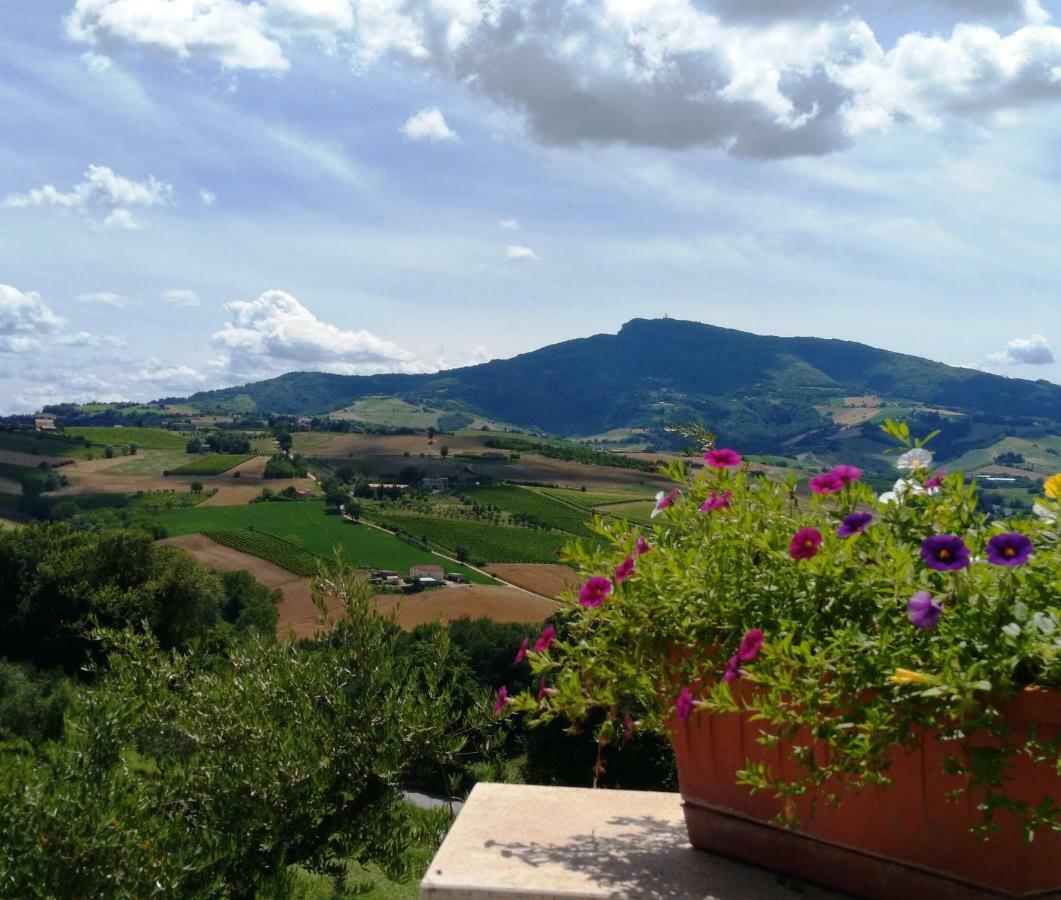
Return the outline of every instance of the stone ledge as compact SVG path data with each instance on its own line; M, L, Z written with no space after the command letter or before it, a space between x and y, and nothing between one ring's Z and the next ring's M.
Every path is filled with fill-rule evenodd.
M840 900L840 895L821 888L781 880L777 874L692 849L687 840L679 794L494 784L477 784L420 884L421 900L509 900L515 898L644 898L648 900Z

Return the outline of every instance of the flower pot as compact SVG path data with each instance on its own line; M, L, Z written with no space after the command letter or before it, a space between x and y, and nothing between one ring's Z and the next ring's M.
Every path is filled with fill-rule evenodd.
M977 792L968 790L955 801L947 801L947 793L965 784L961 778L943 774L944 756L955 751L956 744L943 745L931 731L921 733L915 746L895 748L889 773L892 786L845 793L839 805L802 798L797 802L798 829L787 829L775 824L782 805L765 791L753 796L736 781L735 773L750 760L767 762L775 773L795 774L790 742L766 749L756 740L763 725L742 714L709 715L703 712L671 726L689 838L695 847L760 865L865 898L937 898L959 900L984 897L1061 898L1061 833L1041 829L1029 844L1015 818L1003 810L995 813L1003 829L985 842L969 831L980 819ZM1030 688L1006 704L1003 711L1014 738L1020 739L1034 722L1043 741L1061 738L1061 692ZM1050 796L1061 803L1061 777L1050 765L1036 765L1025 756L1013 756L1004 784L1008 796L1034 803ZM974 735L964 739L967 746L991 746L991 737ZM825 754L824 744L814 751Z

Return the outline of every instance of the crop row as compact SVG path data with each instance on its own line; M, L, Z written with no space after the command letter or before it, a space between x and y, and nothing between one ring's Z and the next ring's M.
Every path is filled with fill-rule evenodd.
M312 577L318 573L320 558L294 543L266 532L240 529L241 530L215 530L204 532L206 537L231 548L263 559L302 577Z
M206 454L187 463L177 468L168 470L170 475L219 475L240 464L253 458L253 454Z
M546 495L527 488L506 485L470 490L464 493L467 498L477 503L498 508L512 515L525 517L531 523L581 536L588 536L587 522L591 514L568 505Z
M75 437L80 436L92 444L104 446L108 445L117 447L125 444L136 443L140 449L184 449L188 437L179 433L153 428L120 426L114 427L92 426L74 426L66 429L64 433Z

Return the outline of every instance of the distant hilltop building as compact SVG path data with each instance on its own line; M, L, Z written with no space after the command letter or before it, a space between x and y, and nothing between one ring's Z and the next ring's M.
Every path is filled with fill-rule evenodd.
M54 417L39 417L34 419L34 424L37 431L42 431L55 430L56 428Z

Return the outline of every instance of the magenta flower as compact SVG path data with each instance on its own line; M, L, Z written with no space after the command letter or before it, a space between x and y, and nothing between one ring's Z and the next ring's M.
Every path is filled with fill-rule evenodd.
M908 616L912 624L919 628L926 629L936 628L942 613L942 605L936 602L928 591L923 590L916 593L908 600Z
M704 456L707 465L713 468L720 469L736 468L740 466L742 462L742 458L740 454L731 449L718 449L707 452Z
M587 580L581 589L579 599L582 606L588 608L593 608L601 606L608 595L612 593L613 587L611 580L603 576L593 576Z
M932 491L940 489L947 474L946 470L941 470L926 480L923 486L926 491Z
M743 672L740 667L740 659L739 654L734 654L728 661L726 669L723 676L724 682L731 683L741 676Z
M554 627L548 625L543 631L534 644L534 652L539 653L547 652L555 640L556 635L556 631Z
M1031 540L1026 536L1017 532L994 535L987 544L987 559L994 565L1013 567L1023 565L1028 561L1034 550Z
M536 702L540 705L542 701L548 694L548 690L546 686L546 680L542 676L536 698Z
M809 559L817 555L822 542L822 535L817 529L810 527L798 530L790 541L789 552L791 557L796 560Z
M635 555L639 556L651 551L652 547L648 543L643 536L639 536L637 540L635 551Z
M809 485L810 489L815 493L824 496L840 492L844 488L844 483L839 476L831 472L816 476L810 480Z
M858 481L861 477L862 472L858 467L846 464L841 464L833 468L830 473L840 479L840 480L845 487Z
M633 556L627 556L623 561L616 569L614 575L616 584L621 584L633 574L635 567L635 561Z
M764 633L759 629L751 629L744 636L737 654L739 661L749 662L754 660L759 655L764 643Z
M710 497L703 502L700 507L700 511L705 513L729 507L729 502L732 497L732 491L723 491L721 494L716 491L712 491Z
M623 722L625 735L628 739L632 736L634 729L634 724L632 718L629 713L624 713Z
M519 647L516 655L514 659L514 665L517 665L523 661L526 657L529 644L529 637L525 637Z
M677 716L683 721L688 719L692 713L696 705L691 692L688 687L683 687L678 696L675 703L675 708Z
M507 686L503 685L498 692L496 701L493 709L493 713L495 716L501 714L507 704L508 693Z
M854 512L844 517L837 531L838 537L845 538L864 533L874 519L873 514L866 512Z
M922 542L921 556L927 567L939 571L954 571L966 568L970 563L970 554L968 548L959 536L948 534L930 536Z
M650 516L654 518L668 508L673 505L681 493L679 489L674 489L669 492L665 493L661 491L656 494L656 505Z

